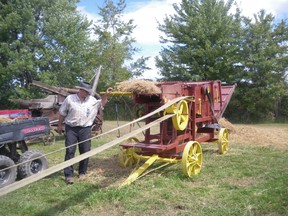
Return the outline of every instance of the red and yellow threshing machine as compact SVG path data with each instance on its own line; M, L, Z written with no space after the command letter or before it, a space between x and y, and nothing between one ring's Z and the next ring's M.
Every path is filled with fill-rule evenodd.
M146 169L156 161L171 163L175 163L182 162L183 173L187 176L195 175L199 173L202 165L202 149L200 143L205 142L213 142L218 143L219 153L224 155L228 149L228 130L219 126L218 121L222 116L231 98L236 85L227 86L221 85L221 81L183 82L161 82L156 84L162 92L159 94L147 95L133 94L133 101L137 104L142 104L144 107L144 114L155 112L153 115L149 115L145 120L145 124L149 124L155 120L166 115L172 115L172 117L161 122L155 132L149 128L145 131L144 140L140 141L136 138L132 138L126 143L120 145L119 161L123 167L127 167L137 163L141 160L146 160L144 164L131 174L124 183L124 185L132 182L138 178Z

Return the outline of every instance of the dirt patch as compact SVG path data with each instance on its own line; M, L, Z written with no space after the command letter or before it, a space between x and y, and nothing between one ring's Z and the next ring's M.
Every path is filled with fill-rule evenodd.
M104 203L106 204L102 206L97 206L97 208L85 208L85 206L83 206L83 210L81 213L82 216L100 215L105 216L114 216L125 215L125 209L123 208L121 203L116 201L113 201L113 202L109 204L108 203Z
M143 80L128 80L130 81L125 81L118 83L116 87L117 91L124 92L131 92L134 94L142 94L146 95L157 94L161 93L161 92L160 88L157 87L155 82Z
M129 176L132 171L132 168L122 168L119 164L118 159L118 155L114 155L111 157L102 157L90 158L89 165L89 170L93 170L93 173L92 171L87 173L87 181L91 182L92 183L101 187L113 187L113 186L117 187Z
M238 187L246 187L255 185L259 183L259 179L256 179L252 177L246 177L242 178L236 178L238 179L229 178L227 179L227 183L232 184L230 185L234 185Z

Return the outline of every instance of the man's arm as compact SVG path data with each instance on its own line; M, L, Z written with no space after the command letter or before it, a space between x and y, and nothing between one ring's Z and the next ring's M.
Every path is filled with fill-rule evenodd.
M108 100L108 97L110 93L111 93L113 89L110 87L108 88L107 89L104 95L103 95L101 100L102 106L103 107L107 104Z
M59 118L58 122L57 131L59 134L62 134L63 128L63 124L65 117L59 114Z

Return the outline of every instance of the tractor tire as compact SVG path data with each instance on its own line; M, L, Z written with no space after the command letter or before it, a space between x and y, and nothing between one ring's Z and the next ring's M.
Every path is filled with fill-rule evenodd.
M25 151L21 156L19 161L20 165L18 167L18 174L20 179L22 179L30 176L40 172L48 168L48 163L47 159L43 154L42 152L35 150Z
M13 167L10 166L14 166L15 164L13 160L6 156L0 155L0 170L4 169L9 167L11 168L1 171L0 172L0 188L4 187L14 182L15 182L17 174L17 169L16 167L17 166Z

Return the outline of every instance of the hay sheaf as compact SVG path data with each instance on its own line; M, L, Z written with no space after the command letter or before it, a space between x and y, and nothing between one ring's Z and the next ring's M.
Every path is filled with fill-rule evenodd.
M9 118L5 117L2 117L1 115L0 119L0 123L6 123L14 121L13 120Z
M17 122L27 119L29 118L24 117L20 117L12 119L7 117L0 116L0 124L4 123Z
M124 92L131 92L134 94L149 94L147 95L154 94L160 94L161 92L160 88L157 87L155 82L143 80L132 80L130 81L125 81L118 83L116 87L117 91Z

